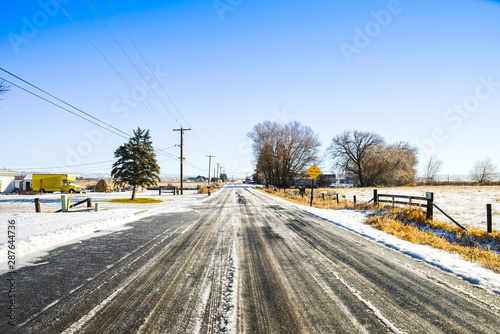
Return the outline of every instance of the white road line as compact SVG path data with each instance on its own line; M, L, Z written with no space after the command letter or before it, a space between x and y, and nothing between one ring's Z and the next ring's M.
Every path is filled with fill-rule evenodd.
M102 309L113 299L115 298L115 296L123 290L123 286L114 292L104 300L92 309L91 311L74 323L64 331L63 330L62 334L70 334L74 333L79 330L91 319Z

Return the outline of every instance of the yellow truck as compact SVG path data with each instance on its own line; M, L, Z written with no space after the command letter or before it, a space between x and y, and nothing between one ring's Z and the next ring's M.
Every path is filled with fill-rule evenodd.
M72 174L32 174L32 190L36 192L42 191L43 192L69 192L69 193L82 191L82 187L76 184L75 185L76 176Z

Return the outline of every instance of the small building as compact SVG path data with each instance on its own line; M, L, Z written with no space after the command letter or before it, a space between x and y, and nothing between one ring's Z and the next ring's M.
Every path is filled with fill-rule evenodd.
M23 189L23 185L24 177L26 176L22 175L17 175L14 180L14 189L16 189L22 191Z
M9 193L15 190L15 184L14 179L15 181L16 176L19 176L19 174L11 172L7 170L4 170L0 169L0 193Z
M25 191L31 191L32 185L33 173L28 173L24 178L22 182L22 186L21 186L20 190Z
M354 180L353 176L349 175L336 174L332 174L332 180L334 182L330 184L330 187L341 188L350 187L354 187Z

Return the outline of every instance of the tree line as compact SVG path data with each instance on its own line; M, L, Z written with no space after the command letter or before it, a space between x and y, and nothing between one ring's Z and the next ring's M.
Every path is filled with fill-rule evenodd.
M314 163L319 164L326 158L330 158L333 162L331 167L335 170L352 179L353 183L360 186L398 186L413 183L417 177L418 149L406 142L387 143L384 138L374 132L356 131L346 131L333 137L325 155L321 157L320 150L321 143L317 134L312 130L296 121L285 124L267 121L257 124L247 136L253 141L253 151L255 167L254 181L270 186L285 188L293 186L297 179L307 176L304 171ZM489 158L475 163L471 173L472 178L481 184L491 179L496 171L496 167ZM427 181L432 181L442 168L442 161L435 156L431 156L424 166L424 176Z
M312 163L318 161L319 155L319 149L321 145L318 135L314 133L312 129L297 122L292 122L283 125L276 122L265 121L267 122L257 124L248 135L253 142L253 151L256 164L256 174L259 181L266 184L282 188L290 187L301 172Z

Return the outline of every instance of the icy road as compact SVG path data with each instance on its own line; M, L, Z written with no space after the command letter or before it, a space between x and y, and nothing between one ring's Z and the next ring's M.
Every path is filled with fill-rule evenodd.
M193 205L189 211L158 214L129 224L130 228L56 249L34 265L19 269L16 276L16 305L17 327L9 326L3 316L0 332L29 333L324 333L498 333L500 329L500 300L498 296L429 265L289 206L245 186L228 186L208 201ZM0 307L5 315L7 291L2 283ZM3 274L0 279L6 281L9 274Z

